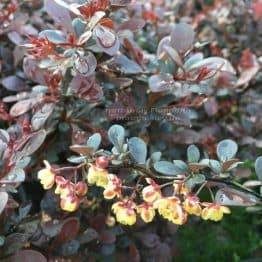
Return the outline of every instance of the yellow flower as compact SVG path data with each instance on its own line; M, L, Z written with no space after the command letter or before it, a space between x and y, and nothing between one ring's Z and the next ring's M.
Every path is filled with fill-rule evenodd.
M206 206L202 211L201 215L204 220L208 220L217 221L215 222L222 220L224 214L230 214L230 210L228 207L219 205L220 204L212 203L203 203L204 206Z
M179 198L175 197L165 197L167 198L162 198L154 202L154 208L158 209L159 214L166 219L174 223L174 224L181 225L185 223L187 218L187 214L184 212L180 202Z
M57 176L55 180L57 185L55 190L55 194L59 194L61 198L67 197L70 194L74 192L74 187L73 183L61 176Z
M140 215L142 219L145 223L150 223L153 219L155 216L155 209L154 209L152 204L150 203L143 203L138 206L137 207L137 213L140 214Z
M147 177L146 181L147 181L149 185L144 188L143 188L142 192L142 196L144 201L147 202L151 203L161 198L161 193L160 186L154 182L155 181Z
M68 212L73 212L77 210L79 206L80 202L78 197L72 194L71 195L67 195L66 197L61 198L60 205L61 209Z
M185 211L189 214L196 215L196 216L200 216L202 211L202 207L201 209L199 198L196 196L187 196L184 201L183 203L183 207Z
M116 197L120 197L121 195L121 191L122 183L120 179L117 176L113 174L109 174L108 177L108 184L107 184L103 193L105 199L112 199Z
M52 188L55 182L55 175L52 171L50 164L45 160L44 159L44 163L46 167L38 172L38 179L39 179L41 184L42 184L44 189L46 190Z
M126 200L119 201L113 204L112 206L112 210L115 215L116 215L116 219L119 223L130 226L135 224L136 222L136 213L135 211L136 205L133 201L125 199Z
M98 186L103 187L105 188L108 183L108 171L106 169L102 169L95 166L96 165L91 165L88 171L87 178L89 184L96 184Z

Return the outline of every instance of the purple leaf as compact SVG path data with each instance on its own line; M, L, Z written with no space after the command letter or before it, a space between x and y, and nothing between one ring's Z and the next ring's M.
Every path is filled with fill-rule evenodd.
M80 75L76 75L72 80L70 84L69 85L70 90L77 96L91 102L96 102L101 99L102 95L103 97L103 92L101 87L96 83L94 76L86 77Z
M121 24L121 25L118 29L118 31L123 30L137 31L142 29L145 25L145 21L142 19L135 18L131 18L131 19Z
M120 42L115 32L112 30L106 27L99 25L97 25L94 29L93 35L94 34L97 46L104 52L108 54L108 55L112 55L116 54L120 47Z
M45 0L44 4L44 8L48 14L49 14L56 23L66 29L68 32L73 33L74 33L74 30L71 22L71 18L70 13L63 5L59 4L59 1L55 0Z
M185 23L178 23L180 24L176 24L173 29L171 35L171 46L177 50L177 52L179 52L183 53L189 50L192 46L194 41L195 35L195 33L192 27L189 25Z
M23 69L26 76L31 80L40 84L45 85L46 81L45 80L45 71L39 68L38 65L38 61L37 61L33 59L28 57L29 58L25 58L23 62Z
M79 57L75 60L74 65L74 69L80 74L84 76L91 76L95 71L97 65L97 61L95 55L94 57L93 53L89 52L86 56L82 57Z
M28 98L30 99L23 100L18 102L12 106L10 110L10 114L11 116L16 117L21 115L27 112L33 108L40 100L40 98Z
M35 261L40 262L47 262L47 260L40 252L33 250L19 250L14 256L10 257L8 261L13 262L20 261L27 262L31 262Z
M154 75L150 77L148 81L149 81L149 87L152 92L161 92L170 90L174 81L172 75L168 74L162 74L158 75Z
M25 82L16 76L10 76L1 80L1 83L7 90L14 91L18 92L23 91L27 89Z

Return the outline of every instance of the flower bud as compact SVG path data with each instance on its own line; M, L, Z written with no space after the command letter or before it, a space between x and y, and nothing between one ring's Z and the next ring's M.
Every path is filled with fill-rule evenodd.
M114 217L110 215L108 215L105 222L107 226L111 227L115 226L115 224L116 222Z
M105 156L101 156L97 158L95 163L96 167L103 169L107 169L109 164L109 158Z
M79 182L77 182L75 186L75 192L77 195L81 197L85 196L88 190L87 184L85 182L81 181Z

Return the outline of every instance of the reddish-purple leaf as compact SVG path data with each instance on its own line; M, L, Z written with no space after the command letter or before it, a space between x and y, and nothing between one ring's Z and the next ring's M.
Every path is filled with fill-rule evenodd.
M14 117L20 116L21 115L27 112L33 108L37 103L41 101L41 98L37 97L39 98L31 98L17 102L18 103L14 104L10 110L10 115Z
M74 65L75 70L80 74L84 76L91 76L95 71L97 65L97 61L93 53L89 52L88 53L87 55L83 57L79 57L75 60Z
M73 94L74 94L79 97L91 102L96 102L101 99L102 95L103 97L103 92L101 87L96 83L94 76L89 77L85 77L80 75L76 75L72 80L69 86L69 87Z
M33 250L20 250L13 256L8 259L8 261L13 262L21 261L22 262L47 262L47 260L40 252Z
M189 50L192 46L194 41L195 35L195 33L193 29L189 24L183 23L178 23L180 24L176 24L173 29L171 35L171 46L177 50L177 52L179 52L183 53Z
M79 219L75 217L70 217L72 218L69 218L64 221L60 232L55 239L56 243L63 243L72 240L76 239L76 238L78 234L80 225L79 220Z
M26 156L28 156L32 154L39 149L39 148L43 143L45 141L46 135L47 135L45 130L41 130L39 131L31 134L23 141L22 141L17 153L17 158L20 159Z
M74 33L74 30L71 22L71 18L70 13L63 5L59 4L59 1L57 0L45 0L44 4L44 8L48 14L53 18L56 23L66 29L68 32L73 33Z
M24 59L23 64L23 69L26 76L31 80L35 82L40 84L45 85L46 81L45 80L45 71L39 68L38 65L38 61L28 57Z
M23 91L27 89L27 87L24 81L16 76L10 76L1 80L1 83L7 90L14 91L18 92Z
M143 19L135 18L131 18L131 19L121 24L121 25L118 29L118 31L122 30L126 30L137 31L142 29L145 25L145 21Z
M98 25L94 28L94 32L93 33L95 37L97 46L104 52L108 54L108 55L112 55L116 54L120 47L120 42L115 32L112 30L110 28L99 25Z

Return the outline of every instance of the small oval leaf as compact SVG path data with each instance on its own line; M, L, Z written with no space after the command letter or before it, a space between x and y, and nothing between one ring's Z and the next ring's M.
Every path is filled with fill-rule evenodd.
M236 154L238 149L238 145L233 140L227 139L222 141L217 145L217 155L220 160L223 161L223 162L233 158Z
M162 174L169 175L178 175L182 173L180 169L176 167L173 163L166 161L159 161L154 164L154 169L158 172Z
M141 139L137 137L132 137L128 142L129 149L130 153L136 162L140 164L144 164L146 162L147 150L147 146L145 142Z

